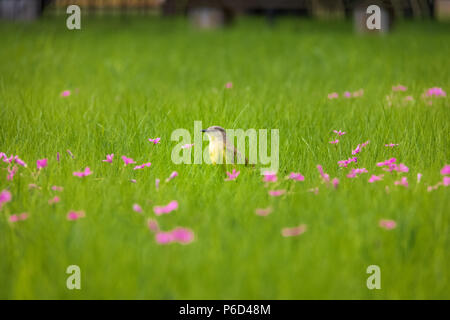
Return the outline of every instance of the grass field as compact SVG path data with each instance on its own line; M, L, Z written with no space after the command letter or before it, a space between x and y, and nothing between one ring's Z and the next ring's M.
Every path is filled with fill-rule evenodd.
M67 31L64 18L48 18L32 24L0 23L0 152L21 157L29 166L19 168L12 181L6 178L13 165L0 161L0 190L9 190L13 198L0 211L0 298L7 299L313 299L450 299L450 190L442 185L428 193L427 188L443 180L440 170L450 162L449 96L423 99L421 95L434 86L450 92L450 24L400 22L391 34L381 37L354 35L350 22L325 22L285 19L271 29L260 19L242 19L228 29L203 32L191 29L184 20L151 18L82 20L82 31ZM265 186L258 168L239 166L240 174L235 181L227 181L223 166L173 164L170 153L177 142L169 140L173 130L183 127L193 132L194 120L202 121L204 127L219 125L225 128L279 129L280 137L278 181ZM163 231L183 226L194 231L195 241L188 244L158 244L147 226L148 217L156 220ZM77 264L81 270L81 290L66 289L66 267ZM368 265L378 265L381 270L381 290L369 290L366 285ZM408 167L410 172L386 172L375 164L393 157ZM341 169L336 162L349 158L357 145L370 140L357 156L359 161ZM156 217L152 207L166 204L177 199L179 210ZM306 224L308 230L299 236L282 237L281 229ZM337 190L323 182L316 167L319 163L330 177L340 180ZM137 163L152 162L151 167L133 171L133 165L124 166L121 155L133 158ZM84 210L86 216L73 222L67 219L69 210ZM387 230L378 226L381 219L395 220L396 228ZM10 215L27 212L30 216L24 221L10 222ZM303 174L305 181L284 180L291 171ZM94 173L81 179L72 175L88 166ZM254 209L272 207L273 212L265 217L256 215ZM353 167L369 170L353 178L346 178ZM365 90L361 97L344 98L343 92ZM337 145L328 143L336 138L333 129L346 131ZM37 171L36 160L48 157L48 166ZM281 197L269 197L268 190L288 190ZM370 175L385 174L382 180L369 184ZM406 85L407 91L392 92L392 85ZM394 184L403 177L407 177L409 187ZM101 162L110 153L116 154L112 163ZM176 170L180 175L166 183L165 179ZM149 143L148 138L162 137L160 144ZM132 206L137 202L144 212L134 212ZM59 203L47 204L52 197L59 196ZM65 188L61 193L50 189L54 185ZM339 94L338 99L327 99L333 91ZM158 192L155 187L155 178L162 180ZM68 97L60 97L63 90L72 92ZM307 190L318 187L318 195ZM389 143L400 144L395 147L384 147ZM414 101L404 101L409 94ZM417 173L423 174L418 184Z

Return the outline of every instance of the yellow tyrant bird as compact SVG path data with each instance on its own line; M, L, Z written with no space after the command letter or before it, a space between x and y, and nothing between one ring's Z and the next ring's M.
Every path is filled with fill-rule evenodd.
M243 163L245 160L245 165L248 165L248 159L239 152L234 146L233 141L229 141L227 138L225 129L219 126L212 126L201 131L206 133L208 137L210 142L209 147L209 154L212 164L220 164Z

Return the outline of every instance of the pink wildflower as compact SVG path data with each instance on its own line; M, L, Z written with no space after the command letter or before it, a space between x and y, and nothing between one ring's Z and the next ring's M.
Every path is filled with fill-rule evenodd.
M126 167L128 164L132 164L137 163L131 158L129 158L125 156L123 156L121 157Z
M160 143L161 138L159 137L153 139L149 138L148 141L149 141L153 143L153 144L157 144Z
M159 216L159 215L166 214L170 213L170 212L175 210L178 209L178 202L174 200L175 201L171 201L168 205L164 206L155 206L154 209L154 213Z
M368 182L371 183L375 183L373 182L378 181L382 180L382 179L384 175L378 175L380 176L374 175L373 175L369 178Z
M395 185L401 185L405 187L408 187L408 182L406 177L402 177L401 180L397 181L394 182Z
M445 165L441 170L441 172L440 170L441 175L449 175L450 173L450 165Z
M407 89L408 88L402 85L396 85L398 86L393 86L392 89L392 91L406 91Z
M329 94L328 95L328 99L337 99L339 97L338 93L334 92Z
M389 230L396 228L396 222L394 220L390 220L382 219L379 222L379 226L384 229Z
M43 159L37 160L36 165L37 165L37 169L39 170L43 168L47 167L48 161L49 160L45 158Z
M276 182L278 178L276 172L269 171L265 171L263 174L264 176L263 181L266 182Z
M321 177L322 177L322 180L326 183L328 183L330 181L329 176L328 174L324 173L323 169L321 165L317 165L317 168Z
M134 170L142 169L146 167L150 167L151 165L150 161L149 163L145 163L141 165L136 166L135 165Z
M107 158L101 161L105 162L112 163L114 155L115 154L107 154L106 157Z
M337 131L338 130L333 130L333 132L337 134L339 136L345 135L347 133L342 131L341 130Z
M138 204L133 204L133 205L132 207L135 212L142 213L142 209L140 205Z
M230 181L234 180L239 176L240 172L241 171L236 171L234 168L230 174L230 172L226 172L226 173L228 177L228 178L225 179L225 181Z
M70 211L67 215L67 219L70 220L75 220L86 217L85 216L85 212L83 211Z
M284 193L285 195L286 190L271 190L267 192L269 193L268 194L271 196L275 196L274 197L283 195Z
M299 173L297 173L291 172L288 177L288 179L299 181L304 181L304 176Z
M303 234L307 230L307 226L304 224L299 225L299 226L291 228L283 228L281 232L283 237L287 237L296 236Z
M89 167L86 167L84 171L80 172L73 172L73 175L79 177L85 177L91 175L93 173L90 169Z
M173 171L170 175L165 181L168 182L178 176L178 172L177 171Z
M269 215L272 211L272 209L273 208L269 207L264 209L259 208L255 210L255 213L260 216L265 216Z

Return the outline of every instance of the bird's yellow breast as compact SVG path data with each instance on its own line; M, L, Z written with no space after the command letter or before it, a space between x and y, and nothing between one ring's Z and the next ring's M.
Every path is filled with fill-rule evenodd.
M212 139L210 140L209 149L209 153L211 161L212 164L223 163L224 163L223 158L224 154L223 149L223 143L220 141L216 139Z

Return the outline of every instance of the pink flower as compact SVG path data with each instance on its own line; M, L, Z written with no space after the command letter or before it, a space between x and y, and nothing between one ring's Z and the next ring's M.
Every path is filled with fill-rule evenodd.
M86 167L84 171L80 172L73 172L73 175L79 177L85 177L91 175L93 173L90 169L89 167Z
M398 86L393 86L392 89L392 91L406 91L407 89L408 88L402 85L396 85Z
M404 101L408 102L413 101L414 101L414 100L413 96L406 96L404 99Z
M338 93L334 92L329 94L328 95L328 99L335 99L339 97Z
M450 165L445 165L441 170L441 172L440 170L441 175L449 175L450 173Z
M443 178L443 182L442 182L444 186L448 186L450 183L450 177L444 176Z
M328 142L331 144L335 144L339 143L339 140L337 139L333 141Z
M394 163L396 162L396 158L391 158L382 162L377 163L376 165L380 167L383 166L389 166Z
M155 179L155 188L158 190L159 189L160 179Z
M358 174L367 173L368 173L367 169L363 168L353 168L349 174L346 176L349 178L355 178Z
M382 219L379 221L379 225L380 227L385 229L388 230L394 229L396 226L396 222L394 220L390 220Z
M393 163L389 165L388 168L383 169L386 171L393 172L391 171L404 172L408 172L409 170L409 168L407 167L402 163L398 165L394 163Z
M263 181L266 182L276 182L277 180L277 176L276 172L269 171L265 171L263 174L264 176Z
M50 188L54 191L57 191L62 192L64 188L60 186L53 186Z
M183 149L188 149L192 147L193 146L195 145L193 144L186 144L180 147Z
M12 222L22 221L28 219L29 215L28 213L24 212L25 213L17 214L19 215L15 214L14 214L9 217L9 221Z
M362 90L361 88L360 90L353 92L353 97L358 97L363 96L364 92L363 88Z
M53 197L53 198L48 200L48 204L52 205L53 204L60 202L60 198L57 196Z
M8 171L7 180L12 181L14 176L16 173L18 169L17 166L13 166L13 167L11 170L8 166Z
M237 171L234 169L233 168L232 173L228 172L226 172L226 173L228 177L228 178L225 179L225 181L229 181L234 180L239 176L240 172L241 171Z
M373 182L378 181L382 180L382 179L384 175L378 175L380 176L374 175L373 175L369 178L368 182L371 183L375 183Z
M136 179L130 179L130 182L135 183L137 182Z
M304 224L299 225L299 226L291 228L283 228L281 232L283 237L287 237L296 236L303 234L307 230L307 226Z
M43 168L47 167L47 165L48 159L44 158L44 159L37 160L36 165L37 163L37 169L39 170Z
M190 230L186 228L178 227L171 231L172 236L174 240L175 241L182 244L186 244L191 243L194 239L194 233Z
M333 132L337 134L339 136L345 135L347 133L342 131L341 130L337 131L338 130L333 130Z
M159 226L157 221L153 219L148 219L147 224L147 225L150 230L150 231L154 232L158 232L159 230Z
M174 238L171 232L157 232L155 236L156 242L159 244L166 244L170 243L174 241Z
M225 86L227 89L231 89L233 87L233 83L231 82L227 82Z
M408 182L406 177L402 177L401 180L397 181L394 182L395 185L401 185L405 187L408 187Z
M439 97L444 97L446 96L446 92L441 88L435 87L428 89L426 93L427 96L430 97L434 96Z
M67 97L71 95L71 91L69 90L65 90L61 92L61 97Z
M12 198L11 193L7 190L2 190L0 193L0 209L1 209L4 203L10 202Z
M345 90L344 95L346 98L351 98L352 94L350 92L346 91Z
M73 160L75 157L72 152L68 149L66 150L69 155L70 155Z
M171 231L165 232L158 231L155 236L156 242L159 244L168 244L173 242L177 242L182 244L186 244L191 243L194 239L194 233L190 230L186 228L178 227Z
M321 177L322 177L322 180L326 183L328 183L330 179L329 180L329 175L325 173L324 173L323 169L321 165L317 165L317 168Z
M260 216L265 216L269 215L272 211L272 209L273 208L269 207L264 209L259 208L258 207L255 211L255 213Z
M419 173L417 175L417 183L420 183L422 175L423 174Z
M178 209L178 202L174 200L175 201L171 201L168 205L164 206L155 206L154 209L154 213L159 216L159 215L166 214L170 213L170 212L175 210Z
M58 151L57 153L57 160L59 163L60 159L60 155Z
M360 145L358 143L358 146L353 150L352 151L352 155L355 155L359 153L361 149Z
M285 194L286 190L272 190L268 191L268 194L271 196L280 196L284 194Z
M108 154L107 156L106 154L106 159L102 160L104 162L112 163L114 155L115 154Z
M7 163L11 163L14 161L14 157L12 154L9 158L5 155L7 154L3 154L3 161Z
M357 162L357 157L352 157L354 158L349 158L348 160L344 160L338 161L339 167L346 167L352 162L358 163Z
M123 156L121 157L126 167L128 164L132 164L136 163L132 158L128 158L125 156Z
M291 172L288 177L288 179L290 179L298 181L304 181L304 176L299 173L297 173Z
M86 217L85 216L85 212L83 211L70 211L67 215L67 220L75 220Z
M399 144L395 144L391 143L389 144L385 144L385 147L394 147L399 146Z
M168 182L178 176L178 172L177 171L173 171L171 174L165 181Z
M14 158L15 163L16 163L21 166L23 167L27 167L27 164L16 155Z
M150 161L149 163L145 163L141 165L136 166L135 165L134 170L142 169L146 167L150 167L151 165Z
M149 138L148 141L149 141L153 143L153 144L157 144L160 143L160 139L162 138L158 137L153 139Z
M332 184L335 189L337 189L339 184L339 180L338 178L334 178L332 181Z
M138 204L133 204L133 205L132 207L135 212L141 213L142 211L142 209L140 205Z

